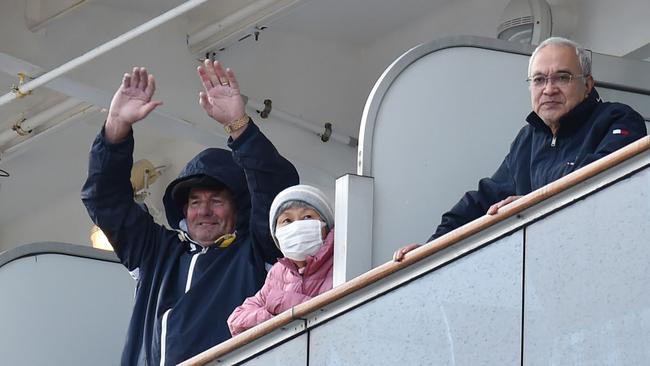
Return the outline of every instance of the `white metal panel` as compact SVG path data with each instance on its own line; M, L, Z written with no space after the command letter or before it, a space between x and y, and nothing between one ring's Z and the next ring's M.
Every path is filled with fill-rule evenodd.
M433 233L440 220L440 216L457 202L465 191L476 189L478 179L492 175L507 153L510 143L525 122L525 117L530 111L530 102L526 82L527 56L484 49L467 47L444 49L424 56L412 64L395 79L384 96L375 121L372 149L372 175L375 179L375 214L373 226L373 266L388 261L396 248L412 242L422 243Z
M525 269L524 365L645 365L650 357L650 350L647 346L650 342L650 271L650 250L648 246L650 234L650 171L646 170L593 195L538 222L526 229Z
M60 254L42 254L14 260L0 267L0 312L2 319L0 330L0 363L8 365L115 365L119 362L133 303L135 284L124 267L118 263Z
M309 365L511 365L519 363L521 346L522 254L523 234L519 231L422 277L311 330L309 349Z

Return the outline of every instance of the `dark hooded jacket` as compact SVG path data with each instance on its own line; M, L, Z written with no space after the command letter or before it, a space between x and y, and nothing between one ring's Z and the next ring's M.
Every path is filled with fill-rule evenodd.
M643 117L628 106L620 103L603 102L594 88L587 98L561 118L559 130L555 138L550 129L535 112L531 112L527 118L528 125L523 127L511 145L510 151L492 177L480 180L478 190L467 192L453 208L443 215L441 223L429 240L433 240L473 220L485 215L490 206L510 196L525 195L617 150L642 137L648 135Z
M293 165L281 156L267 139L252 122L237 140L229 139L228 144L232 151L213 148L203 151L190 161L177 179L168 186L163 200L169 224L176 230L170 230L155 223L150 215L134 202L130 178L134 142L132 134L123 142L111 144L105 140L103 130L98 136L91 147L88 177L82 189L82 198L91 218L104 232L112 244L118 257L136 279L137 287L133 312L122 357L122 365L175 365L229 338L230 334L226 322L228 315L248 297L253 295L261 288L266 276L266 263L272 263L281 255L271 238L268 226L268 214L271 202L277 193L287 187L298 183L298 175ZM182 208L173 201L171 192L176 185L203 175L211 176L231 190L237 211L236 238L233 242L221 241L213 246L203 248L191 239L185 231L179 229L179 223L183 218Z

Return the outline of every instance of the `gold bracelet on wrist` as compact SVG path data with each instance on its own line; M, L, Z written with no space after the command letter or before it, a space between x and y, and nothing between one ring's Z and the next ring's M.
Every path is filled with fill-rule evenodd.
M225 131L229 134L230 134L238 130L247 125L250 120L250 117L245 113L243 116L228 124L224 126Z

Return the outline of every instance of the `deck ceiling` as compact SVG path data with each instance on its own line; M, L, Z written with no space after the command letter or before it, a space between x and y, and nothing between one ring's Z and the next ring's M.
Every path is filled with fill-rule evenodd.
M196 104L195 95L200 88L195 72L197 55L190 54L185 41L188 35L226 17L259 0L211 0L197 8L67 73L55 81L34 91L33 95L0 106L0 133L7 131L18 121L38 114L70 98L75 98L99 109L107 107L121 75L133 65L143 64L155 71L160 86L157 95L166 102L161 112L150 125L152 131L138 135L138 147L142 153L161 148L154 139L182 138L203 144L210 136L224 132L215 131ZM76 0L6 0L0 6L0 94L6 94L18 81L17 70L26 71L31 78L35 78L185 2L180 0L86 0L67 10ZM97 111L57 129L54 122L44 124L30 137L17 136L4 146L0 146L0 167L11 174L11 178L0 178L0 223L27 217L45 203L78 196L89 145L105 118L105 112ZM273 27L280 31L361 47L372 43L410 22L419 15L432 12L451 0L305 0L280 16L274 18ZM44 18L61 10L66 10L32 33L26 18L28 8L33 19L40 10ZM350 120L350 125L358 124L358 120Z

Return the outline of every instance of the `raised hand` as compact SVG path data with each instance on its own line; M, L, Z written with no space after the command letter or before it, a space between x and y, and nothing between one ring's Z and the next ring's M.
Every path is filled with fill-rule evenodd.
M155 91L155 80L153 76L147 72L145 68L141 67L134 67L131 74L127 73L123 76L122 83L114 95L110 106L105 129L105 135L109 142L118 142L124 139L130 131L132 125L146 117L154 108L163 103L160 101L151 100Z
M218 61L213 62L206 58L205 63L197 68L198 73L203 85L204 89L199 95L199 103L210 117L225 126L241 118L245 113L245 108L238 84L233 71L229 69L224 69Z

